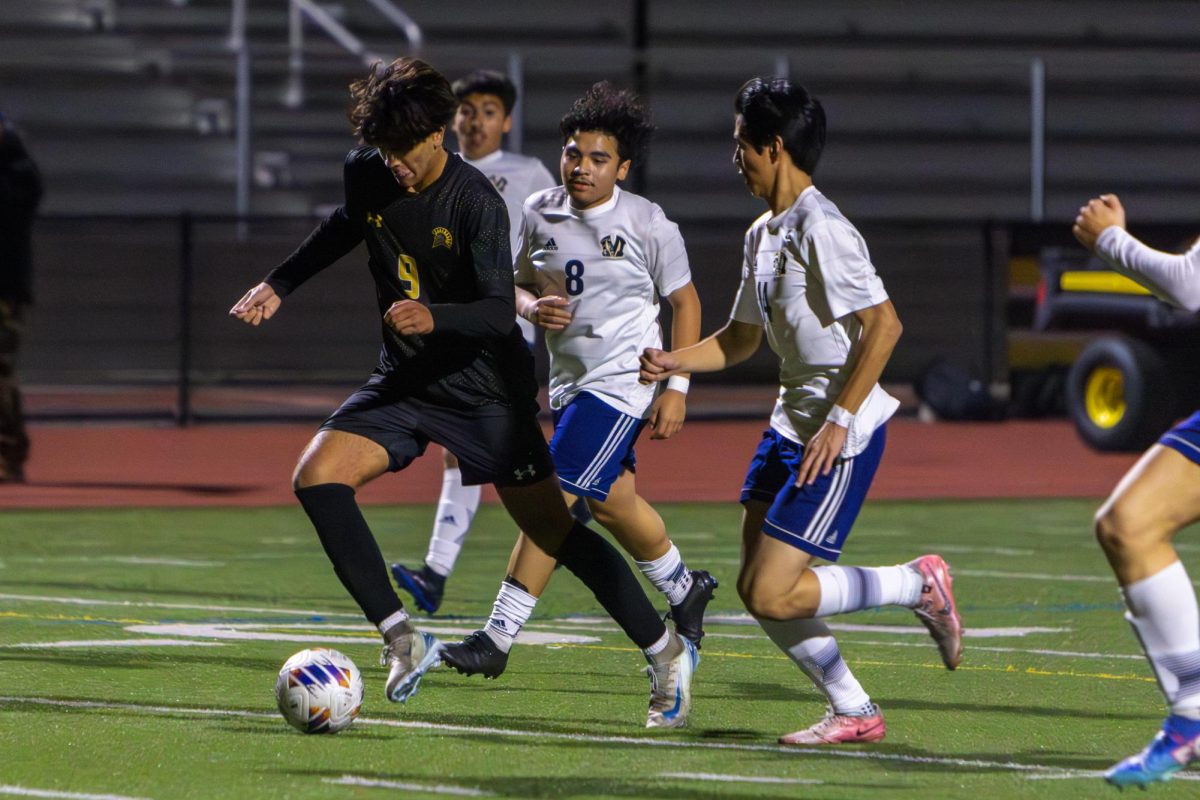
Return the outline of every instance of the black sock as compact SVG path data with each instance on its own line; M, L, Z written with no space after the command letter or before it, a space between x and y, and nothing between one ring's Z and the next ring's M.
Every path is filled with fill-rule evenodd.
M667 630L626 561L606 539L576 521L573 527L554 556L586 585L609 614L639 648L644 649L658 641Z
M355 490L346 484L328 483L294 490L296 495L313 524L337 576L371 622L377 625L403 607L391 584L381 552L355 500Z

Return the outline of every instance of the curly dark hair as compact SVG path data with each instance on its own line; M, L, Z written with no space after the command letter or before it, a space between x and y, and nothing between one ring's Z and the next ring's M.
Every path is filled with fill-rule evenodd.
M735 96L734 107L743 120L743 136L759 153L776 136L780 136L794 164L810 176L814 173L825 143L826 119L822 104L802 86L782 77L765 78L755 77L743 84Z
M416 58L402 57L384 67L381 62L374 63L367 77L353 82L349 88L354 102L347 114L355 132L365 143L401 153L407 152L436 131L446 127L454 116L459 102L447 80L432 66Z
M607 81L600 81L592 85L584 95L575 101L568 113L560 120L560 128L564 144L577 132L600 132L611 136L617 140L619 158L637 163L642 159L648 147L650 137L655 127L650 121L648 111L641 99L631 91L617 88Z
M499 98L505 110L505 115L511 114L517 100L517 91L515 86L505 74L496 71L479 69L472 72L454 81L452 85L453 92L460 101L468 95L476 93L495 96Z

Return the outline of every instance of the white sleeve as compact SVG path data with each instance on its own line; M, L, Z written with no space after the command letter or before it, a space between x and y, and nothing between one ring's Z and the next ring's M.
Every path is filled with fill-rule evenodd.
M762 313L758 303L756 282L754 274L754 262L751 257L749 236L747 236L743 257L742 278L738 292L735 298L730 316L732 320L759 326L764 324Z
M647 269L660 295L667 296L691 282L691 273L686 249L678 226L667 218L660 208L656 206L650 221L648 242L646 249L648 257Z
M840 319L854 312L880 304L889 298L883 284L870 260L861 238L845 226L832 220L816 223L797 243L792 236L787 240L794 257L806 268L819 274L827 302L834 319Z
M1143 285L1161 299L1193 312L1200 311L1200 240L1184 254L1173 255L1149 247L1120 227L1113 225L1101 232L1096 243L1096 252L1119 272Z
M514 254L514 282L518 285L531 285L536 283L536 271L529 257L528 231L531 227L529 220L531 212L527 203L523 208L521 218L519 236L517 240L519 244L517 250Z

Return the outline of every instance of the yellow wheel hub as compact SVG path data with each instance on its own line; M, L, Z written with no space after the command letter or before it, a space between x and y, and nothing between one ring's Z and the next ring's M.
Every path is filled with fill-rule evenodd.
M1084 395L1087 414L1092 423L1103 429L1110 429L1116 426L1124 417L1126 410L1123 375L1119 369L1109 366L1098 366L1091 371L1086 380Z

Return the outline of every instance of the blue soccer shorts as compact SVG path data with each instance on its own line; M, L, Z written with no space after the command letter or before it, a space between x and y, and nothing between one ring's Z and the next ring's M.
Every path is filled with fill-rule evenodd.
M1200 411L1198 411L1171 429L1159 439L1159 443L1177 451L1195 463L1200 464Z
M555 410L553 416L555 428L550 444L550 452L563 490L578 496L606 500L612 485L624 469L634 472L636 467L633 445L648 421L621 412L589 392L580 392L565 407Z
M886 426L881 426L873 435L865 450L854 458L838 460L827 475L818 475L813 484L797 487L795 482L803 456L803 447L771 429L766 431L749 467L739 501L758 500L771 503L763 525L763 533L828 561L838 561L843 545L861 508L885 449Z

